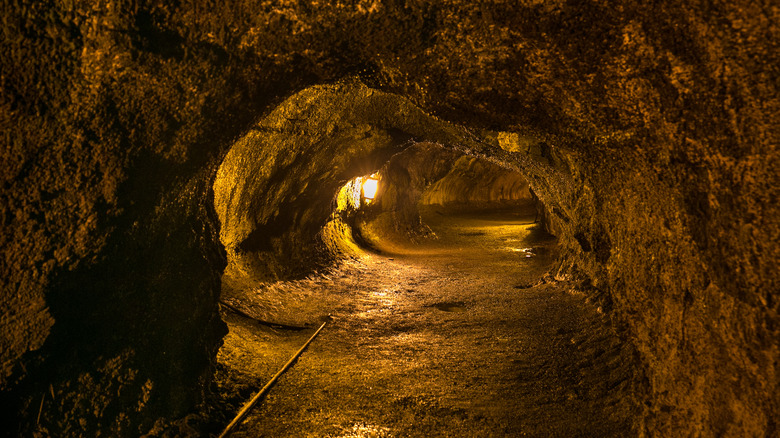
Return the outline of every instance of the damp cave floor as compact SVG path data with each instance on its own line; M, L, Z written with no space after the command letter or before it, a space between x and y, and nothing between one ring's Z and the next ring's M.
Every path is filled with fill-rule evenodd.
M231 435L235 437L618 437L635 435L631 426L637 412L632 396L637 370L631 347L622 343L605 318L570 282L545 276L556 258L556 240L533 225L533 214L504 213L443 215L432 209L423 217L439 238L389 253L373 254L345 262L335 269L300 280L263 285L235 282L222 299L260 319L312 328L295 332L267 327L227 310L222 315L230 329L218 356L216 399L211 408L212 433L218 434L216 423L224 427L247 400L265 384L331 314L327 327Z

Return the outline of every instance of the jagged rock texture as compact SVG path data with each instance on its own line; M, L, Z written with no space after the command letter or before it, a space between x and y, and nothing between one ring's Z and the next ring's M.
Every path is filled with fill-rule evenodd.
M780 256L777 141L779 8L769 1L723 2L475 2L469 1L316 3L242 1L219 4L203 1L133 3L107 0L96 2L3 2L2 17L0 120L3 142L0 328L0 389L20 412L11 421L24 431L34 427L41 396L46 397L40 425L51 433L133 435L149 428L157 417L180 415L200 399L223 328L216 311L220 272L225 266L210 189L220 162L234 140L290 94L305 87L356 75L373 88L401 94L427 112L476 132L488 143L471 149L519 168L544 204L565 249L560 274L578 276L597 302L632 333L646 369L648 393L639 429L650 436L771 436L778 433L778 260Z

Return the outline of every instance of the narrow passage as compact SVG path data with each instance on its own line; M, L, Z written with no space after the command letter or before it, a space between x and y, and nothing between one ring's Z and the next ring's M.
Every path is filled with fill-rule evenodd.
M631 397L635 367L631 350L622 343L596 308L573 290L573 284L544 276L557 255L554 239L533 225L533 212L518 213L444 214L432 207L424 211L424 220L439 238L346 262L336 269L298 281L233 287L222 298L260 319L313 327L300 331L274 329L228 311L222 315L231 329L219 354L217 380L220 410L226 422L287 360L330 312L333 321L232 435L236 437L489 437L518 436L545 437L618 437L634 435L630 428L636 409Z

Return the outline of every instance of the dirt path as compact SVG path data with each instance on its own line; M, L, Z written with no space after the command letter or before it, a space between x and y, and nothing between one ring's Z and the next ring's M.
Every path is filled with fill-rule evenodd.
M433 214L425 218L440 238L436 242L391 255L375 255L347 264L328 275L259 288L245 287L234 290L224 298L261 318L292 324L318 325L330 312L334 318L293 368L285 374L261 405L256 407L233 436L270 437L500 437L505 436L574 437L631 437L631 420L635 409L630 396L633 374L632 354L604 324L602 317L563 281L527 287L538 282L555 256L554 241L531 227L532 216L452 217ZM224 315L231 329L221 353L218 380L224 415L231 415L292 355L314 330L286 331L263 327L232 313Z

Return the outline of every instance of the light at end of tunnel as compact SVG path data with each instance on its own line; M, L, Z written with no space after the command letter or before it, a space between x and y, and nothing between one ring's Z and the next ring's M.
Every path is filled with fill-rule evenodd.
M368 200L372 200L375 198L378 187L378 174L374 174L364 180L362 184L362 194L364 199Z

